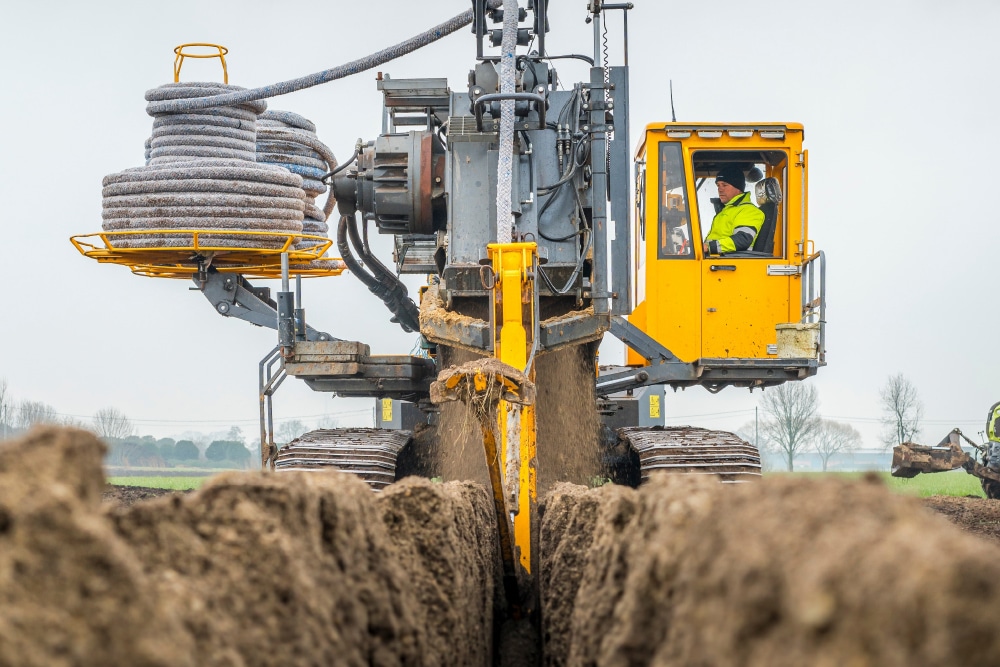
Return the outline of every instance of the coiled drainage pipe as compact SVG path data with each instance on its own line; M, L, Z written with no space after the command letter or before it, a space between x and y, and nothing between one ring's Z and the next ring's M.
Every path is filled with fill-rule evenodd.
M315 124L294 112L280 111L266 111L259 119L257 137L257 158L259 162L281 166L301 176L303 180L302 187L306 194L303 227L303 233L314 235L326 235L328 228L326 221L336 204L332 191L321 181L325 175L337 167L337 161L331 150L317 137ZM315 199L325 192L329 192L322 210L316 204Z
M184 247L192 245L191 234L167 234L159 230L202 230L220 233L201 236L200 244L227 247L275 248L284 245L284 238L235 236L223 232L262 231L302 233L306 198L300 176L280 167L256 162L257 116L267 108L263 101L255 101L235 106L198 110L177 114L154 114L153 132L148 144L147 165L104 177L102 218L104 231L158 230L159 233L129 235L115 242L122 247ZM148 91L145 98L150 101L189 99L211 93L244 89L219 83L174 83Z
M153 164L197 158L234 158L254 162L256 158L257 124L258 116L267 109L264 101L250 101L238 105L196 110L183 113L152 113L154 119L148 163ZM150 102L193 99L225 92L246 90L241 87L207 82L167 84L148 91L144 97Z

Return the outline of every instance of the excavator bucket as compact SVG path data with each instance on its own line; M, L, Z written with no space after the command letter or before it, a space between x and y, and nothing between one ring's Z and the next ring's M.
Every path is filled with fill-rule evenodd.
M904 443L894 447L891 468L891 473L893 477L911 478L921 473L944 472L966 467L971 458L957 446L927 446L910 443Z
M998 473L989 470L980 464L962 448L962 439L974 448L982 450L980 446L970 440L957 427L947 434L937 446L925 446L908 442L894 447L891 470L891 474L896 477L911 478L921 473L945 472L962 468L980 478L994 479Z

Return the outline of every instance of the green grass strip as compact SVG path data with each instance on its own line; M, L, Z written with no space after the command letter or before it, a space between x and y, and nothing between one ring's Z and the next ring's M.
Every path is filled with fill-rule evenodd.
M887 471L877 473L891 490L904 494L925 497L936 495L962 497L970 496L985 497L979 479L961 470L948 472L921 474L909 479L892 477ZM826 476L847 479L858 479L866 473L860 472L800 472L790 473L777 471L765 473L766 476L791 474L798 477L817 478Z

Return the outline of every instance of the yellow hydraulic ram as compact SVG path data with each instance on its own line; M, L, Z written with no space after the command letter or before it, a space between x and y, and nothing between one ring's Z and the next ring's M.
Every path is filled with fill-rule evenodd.
M527 381L534 382L534 370L527 368L534 331L534 268L537 245L533 243L488 244L487 251L496 277L493 292L494 321L493 340L494 356L506 365L519 370L527 369ZM533 404L520 404L501 400L498 413L501 450L500 459L507 464L506 485L514 527L514 542L520 565L528 575L532 575L532 535L535 528L537 496L536 475L536 431L535 408Z

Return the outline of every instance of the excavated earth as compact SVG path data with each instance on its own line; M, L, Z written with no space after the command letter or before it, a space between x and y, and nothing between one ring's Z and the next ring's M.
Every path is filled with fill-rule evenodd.
M558 485L543 501L541 540L541 635L504 624L491 500L480 486L464 482L433 483L411 477L377 494L353 477L336 473L230 474L213 479L197 492L146 499L112 497L103 503L102 444L82 430L42 429L0 446L0 666L13 665L518 665L539 651L545 665L810 665L1000 665L1000 552L994 542L971 533L997 535L995 502L982 499L932 499L927 503L970 528L963 531L916 499L893 495L878 482L771 478L755 485L722 485L706 479L657 477L641 489Z

